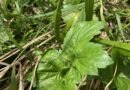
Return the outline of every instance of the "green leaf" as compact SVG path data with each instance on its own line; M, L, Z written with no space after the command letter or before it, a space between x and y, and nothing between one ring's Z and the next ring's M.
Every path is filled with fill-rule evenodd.
M74 77L77 76L72 74L76 74L77 74L78 76L78 72L76 73L73 71L75 70L70 70L70 72L68 72L68 74L64 77L61 78L60 74L58 74L49 78L40 79L39 82L39 84L40 90L46 89L47 90L76 90L77 78L80 79L79 77Z
M102 29L104 25L102 22L95 21L91 21L89 22L81 22L74 25L71 28L67 34L62 47L63 48L63 52L62 50L61 55L65 55L63 56L67 58L62 58L65 59L63 60L68 62L68 66L70 66L70 68L66 75L64 77L67 82L65 85L65 86L69 84L74 88L68 89L71 90L76 90L76 86L75 86L80 80L83 76L87 74L92 75L97 75L98 73L98 68L104 68L113 63L113 62L108 55L103 49L101 45L90 42L91 39L96 35L100 33L100 29Z
M85 43L90 40L95 36L93 35L96 35L100 33L100 28L101 30L104 26L104 23L96 21L91 21L87 22L80 22L74 25L73 26L69 31L66 36L64 40L63 48L64 50L67 45L69 48L69 45L74 44L75 44L79 43L79 45L81 41Z
M130 84L129 86L130 82L130 78L126 77L122 72L117 78L116 83L116 87L117 85L118 90L130 90Z
M127 43L120 42L116 41L106 40L97 40L97 42L108 45L112 46L116 48L118 48L118 52L119 52L124 55L129 56L130 56L130 45Z
M45 90L43 89L48 90L61 90L57 88L60 88L61 85L58 85L60 81L56 78L56 76L53 77L51 77L47 79L40 79L39 82L39 90Z
M74 5L80 3L81 0L65 0L66 5L67 4L71 4Z
M66 80L65 87L69 89L65 89L68 90L76 90L77 86L76 88L76 84L78 84L82 78L81 73L80 75L80 71L78 71L76 67L72 67L74 68L71 68L65 76L64 79Z
M83 51L82 49L81 51L79 47L79 51L77 52L80 52L76 54L79 55L77 59L74 64L75 64L75 67L76 65L79 71L80 71L82 75L87 74L94 75L98 75L98 68L105 68L109 65L113 63L112 62L110 58L107 54L108 53L104 52L101 46L97 44L89 43L84 47Z
M3 29L1 32L0 30L0 41L4 43L10 40L7 34Z
M68 31L70 28L76 21L79 15L79 13L71 13L69 14L64 17L63 17L66 24L65 31Z
M56 77L59 77L61 69L63 68L61 67L64 67L62 62L60 62L58 58L59 57L59 53L61 53L56 50L52 49L53 50L49 50L44 56L41 60L38 66L37 71L38 81L36 87L37 85L36 89L37 87L37 90L44 90L42 89L49 90L63 90L59 88L61 88L61 85L59 84L63 84L59 82L63 81L59 78ZM30 72L27 74L27 80L31 81L32 78L32 74L34 73ZM42 57L42 54L38 54L39 57ZM35 88L35 85L33 85L34 86Z
M74 66L79 70L82 75L87 74L93 75L97 75L98 73L98 68L104 68L109 65L112 64L112 60L110 58L107 54L108 53L104 52L101 46L101 45L88 42L96 35L100 33L100 29L102 29L104 25L104 23L96 21L90 21L88 22L82 22L78 23L71 28L69 32L68 32L64 41L63 48L63 53L72 61Z
M125 43L117 41L105 40L98 40L99 42L105 44L109 45L122 49L130 51L130 45L127 43Z

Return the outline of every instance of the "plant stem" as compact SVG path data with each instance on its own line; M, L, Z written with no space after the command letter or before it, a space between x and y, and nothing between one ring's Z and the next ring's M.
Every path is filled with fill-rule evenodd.
M86 21L91 21L93 16L93 10L94 4L94 0L85 0L85 9L86 17Z
M57 6L55 16L55 23L54 27L55 31L55 35L58 41L60 41L60 28L61 16L62 14L61 9L63 4L63 0L58 0L57 2Z

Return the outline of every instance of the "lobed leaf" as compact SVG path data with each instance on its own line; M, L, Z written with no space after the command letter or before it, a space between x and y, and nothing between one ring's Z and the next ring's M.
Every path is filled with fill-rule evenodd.
M90 41L95 35L99 34L101 29L104 27L104 23L97 21L90 21L88 22L80 22L76 24L73 25L68 32L64 40L61 51L53 50L50 51L45 54L40 63L38 69L39 80L40 90L44 89L49 90L76 90L76 84L78 84L83 77L83 76L87 74L92 75L98 75L98 68L104 68L113 63L112 62L112 61L108 54L104 51L101 45L94 43L90 42ZM55 85L54 83L55 81Z
M107 54L108 53L104 52L101 46L101 45L89 42L95 35L99 34L101 29L103 28L104 24L104 23L96 21L90 21L88 22L81 22L73 26L67 34L65 39L64 41L63 48L63 52L61 53L65 53L66 57L67 55L69 59L70 57L72 61L73 59L73 65L77 67L77 68L83 76L85 74L97 75L98 73L98 68L104 68L109 65L112 64L112 60L110 58Z

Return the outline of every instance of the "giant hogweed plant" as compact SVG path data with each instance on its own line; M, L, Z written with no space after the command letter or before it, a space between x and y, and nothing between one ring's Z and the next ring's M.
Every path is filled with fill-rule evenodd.
M78 89L78 84L80 84L85 75L89 77L87 78L91 78L88 76L91 76L96 75L101 82L106 86L104 90L118 90L130 90L130 69L129 71L130 65L130 48L129 44L116 41L105 40L99 39L93 39L94 36L100 34L100 30L104 28L104 23L97 20L98 21L91 21L93 16L94 0L45 0L48 2L50 2L51 1L55 9L56 3L55 1L59 1L59 2L56 9L54 27L55 35L57 39L62 37L59 35L63 33L60 27L61 17L67 20L64 20L66 24L65 28L61 28L67 31L68 31L65 38L63 39L63 43L61 47L62 48L58 50L54 48L55 49L48 50L46 53L42 52L35 52L37 57L40 58L40 62L37 69L36 73L34 73L29 72L27 79L32 81L31 82L30 87L33 83L33 89L31 90L74 90ZM28 17L26 18L21 19L21 15L23 10L21 6L23 6L20 0L14 0L8 1L10 0L5 0L3 3L2 8L1 8L3 13L0 18L1 29L0 34L0 48L1 52L0 53L3 54L2 50L11 49L15 47L16 47L22 50L19 45L17 41L19 39L15 40L14 38L16 33L13 32L11 27L6 24L4 24L3 19L4 17L9 18L14 18L16 26L12 22L11 26L17 30L22 29L20 30L27 29L27 33L24 38L33 32L29 30L33 29L33 27L29 28L28 27L22 27L23 25L28 23L32 25L33 26L33 22L34 22L39 26L38 31L39 31L42 26L43 22L39 25L39 21L35 20L35 18L40 18L41 14L39 14L32 16L31 17L32 22L28 21ZM11 79L10 86L10 90L16 90L18 89L17 85L18 83L15 77L15 76L17 72L15 66L13 66L12 71L11 77L7 79ZM109 54L102 48L102 44L106 44L107 45L112 46L112 48ZM86 21L84 20L77 20L78 22L73 21L77 18L76 15L80 13L79 12L84 5L85 5L84 11L83 9L80 14L81 15L80 19L86 19ZM116 15L117 21L120 32L122 31L120 18L117 13ZM12 6L13 14L7 10L7 6L9 2L14 2L14 3L8 6ZM35 0L33 1L37 3L36 5L44 6L42 2L46 1L44 0L38 1L39 0ZM62 5L63 1L65 1L67 5L68 4L74 4L71 6L72 5L65 6L69 8L63 8L65 9L61 10L63 6ZM46 16L46 14L49 18L53 13L49 13L42 15L42 17ZM65 13L71 13L67 17ZM25 21L22 26L19 22L22 22ZM5 43L9 41L9 46L5 45L8 43ZM97 42L92 42L91 38L92 39L96 41ZM79 3L80 1L84 2L86 3ZM16 8L13 4L16 3ZM4 80L0 80L1 82L6 79L2 79ZM18 17L14 17L15 14ZM79 13L72 13L74 12L78 12ZM85 14L87 16L82 16ZM36 76L34 80L34 75ZM26 5L29 2L27 1ZM104 14L100 12L102 14L101 16ZM102 0L99 1L102 2ZM31 7L33 7L32 4ZM11 40L12 43L10 43ZM35 68L34 71L35 72Z
M100 30L103 29L105 24L103 22L96 20L92 21L92 16L93 4L94 4L93 0L92 1L88 0L89 2L84 2L87 7L85 7L86 15L86 22L85 20L81 20L73 21L73 19L76 19L75 13L69 15L75 16L75 17L69 17L69 24L67 21L67 27L65 28L69 29L64 39L62 44L61 49L57 50L58 49L51 49L49 50L45 53L41 52L41 54L36 56L41 57L39 65L37 69L35 84L34 82L33 85L36 89L37 90L76 90L78 89L77 84L79 84L85 75L94 75L99 76L99 77L104 84L106 84L106 86L104 90L107 90L110 85L112 84L111 88L116 88L119 90L130 90L129 84L130 80L127 75L129 73L128 70L126 70L129 66L128 61L123 60L124 56L130 56L129 51L129 45L124 43L107 40L96 40L98 43L92 42L91 39L93 39L95 35L96 35L100 34ZM115 48L112 48L112 53L110 53L111 57L109 56L107 52L103 49L102 44L113 46ZM59 22L55 22L55 26L55 30L59 30L59 26L56 25L57 24L59 25ZM33 74L29 73L28 76L28 80L32 79L31 75ZM57 17L61 17L61 12L60 10L60 14L56 14L56 18L54 19L57 19ZM87 8L89 7L91 10L90 13L86 13L90 10ZM57 37L59 33L55 32ZM60 7L56 9L58 10L62 7ZM89 6L90 2L91 3L91 5Z
M77 86L76 86L85 75L98 75L98 69L103 68L105 68L113 63L112 59L110 58L106 51L104 51L101 45L90 41L95 35L100 34L100 30L103 29L104 25L104 23L99 21L91 21L92 17L92 11L90 16L86 12L86 17L91 16L90 18L86 18L86 20L88 21L76 19L79 18L74 14L70 14L69 18L70 17L69 21L65 22L67 23L67 27L66 28L69 29L63 41L63 43L60 50L54 49L49 50L46 54L42 55L42 53L40 56L41 60L37 69L37 76L38 78L35 83L34 86L38 90L74 90L78 89ZM59 28L56 24L57 24L60 22L58 21L59 22L55 22L55 29L56 31L58 27ZM61 14L56 14L56 21L58 17L61 17ZM57 7L56 13L59 11L60 7L59 8ZM59 32L55 31L56 33L56 37L58 36L57 34ZM75 16L75 18L71 18L71 16ZM83 19L81 15L80 19ZM29 81L32 78L28 78ZM88 9L84 9L87 11L88 11ZM86 3L85 5L88 4L90 3ZM68 27L71 27L70 30ZM32 75L31 73L29 76ZM93 8L91 7L90 7L91 9ZM84 14L83 18L85 16ZM82 10L81 13L83 12Z
M85 75L98 75L98 69L101 68L106 68L107 66L112 64L113 62L109 56L106 51L104 51L101 45L90 41L95 35L99 34L101 29L104 27L104 23L103 23L99 21L82 21L73 25L68 32L64 40L62 45L62 49L60 50L53 49L48 51L44 56L39 56L42 57L39 65L37 70L37 74L39 78L38 81L39 86L39 90L76 90L77 87L76 86Z

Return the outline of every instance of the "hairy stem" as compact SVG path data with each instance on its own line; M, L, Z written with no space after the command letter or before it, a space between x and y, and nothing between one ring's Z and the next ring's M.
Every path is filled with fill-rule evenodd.
M93 16L93 10L94 4L94 0L85 0L85 9L86 17L86 21L91 21Z
M57 6L55 16L55 23L54 27L55 31L55 35L58 41L60 41L60 28L61 16L62 14L61 9L63 4L63 0L58 0L57 2Z

